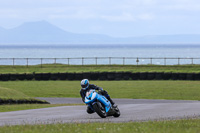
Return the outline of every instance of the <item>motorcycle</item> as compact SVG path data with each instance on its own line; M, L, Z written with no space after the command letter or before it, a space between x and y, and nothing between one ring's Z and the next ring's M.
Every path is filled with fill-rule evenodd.
M102 95L98 93L94 90L90 90L86 92L85 103L93 110L102 118L107 118L105 117L110 116L118 117L120 116L120 112L118 108L119 107L116 107L114 108L108 99Z

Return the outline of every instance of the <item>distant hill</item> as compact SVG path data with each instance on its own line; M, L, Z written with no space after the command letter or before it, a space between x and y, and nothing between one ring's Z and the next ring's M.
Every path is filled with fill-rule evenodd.
M36 22L31 22L25 23L21 25L18 27L11 29L5 29L0 27L0 43L1 45L10 44L182 44L182 43L186 44L190 43L195 44L200 44L200 35L168 35L146 36L137 37L121 38L116 38L105 35L97 34L78 34L65 31L45 21L40 21Z
M0 29L0 33L0 44L10 43L11 44L28 44L37 43L41 44L42 43L46 44L61 43L67 44L80 43L91 43L100 42L100 43L104 41L108 42L113 39L112 38L108 36L104 35L94 34L77 34L68 32L61 29L45 21L41 21L37 22L31 22L25 23L22 25L18 27L4 31L4 33L3 34Z
M132 42L142 44L200 44L200 35L198 34L179 34L175 35L157 35L151 36L153 35L138 37L134 37L126 38L125 41L128 42Z

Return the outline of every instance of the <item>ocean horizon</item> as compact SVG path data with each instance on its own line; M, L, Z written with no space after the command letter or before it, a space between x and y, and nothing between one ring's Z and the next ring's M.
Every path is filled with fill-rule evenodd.
M82 45L75 44L73 45L28 45L0 45L0 65L7 65L13 63L2 58L80 58L75 60L71 60L71 64L82 64L81 58L91 57L91 58L100 57L115 57L124 58L122 57L128 58L132 57L133 58L189 58L180 62L182 64L191 64L190 58L200 58L200 45L185 45L187 44L181 45L178 44L174 45L152 45L148 44L120 45L104 45L106 44L98 45L94 45L88 44ZM153 64L161 65L165 64L163 59L158 59L153 61ZM122 64L122 59L113 59L112 64ZM172 65L177 64L177 60L168 60L166 64ZM149 64L149 59L141 59L139 64ZM85 64L95 64L95 61L91 59L92 60L84 60ZM102 60L98 64L109 64L108 59ZM136 61L126 60L125 63L128 64L136 64ZM191 62L194 64L200 64L200 59L196 59ZM20 65L24 64L19 61L14 63ZM53 61L47 61L44 63L53 63ZM62 61L58 62L66 64L66 61ZM40 64L35 62L29 64Z

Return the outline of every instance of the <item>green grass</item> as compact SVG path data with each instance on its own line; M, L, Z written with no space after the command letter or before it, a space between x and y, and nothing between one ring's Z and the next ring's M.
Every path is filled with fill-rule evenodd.
M109 93L112 98L120 98L141 99L159 99L182 100L200 100L200 81L90 81L90 83L96 84L104 88ZM80 87L80 81L12 81L4 82L0 81L0 98L6 98L19 99L39 97L76 97L80 98L80 93L79 95ZM52 105L0 105L0 112L9 111L13 111L26 109L30 109L46 107L50 107Z
M40 125L32 125L10 126L6 126L0 127L0 133L8 133L38 133L42 132L45 133L72 132L91 133L95 132L104 133L119 133L117 132L130 133L134 132L137 133L159 133L163 132L169 133L173 132L178 133L191 133L200 131L200 119L191 119L187 120L160 121L139 122L119 123L87 123L79 124L81 123L69 124L62 124ZM147 99L167 99L190 100L200 100L200 81L89 81L92 83L102 87L109 92L110 96L114 98L124 98ZM80 81L11 81L7 82L0 82L0 97L13 97L17 98L24 97L80 97L79 93L80 87ZM0 111L3 112L12 111L28 109L33 109L46 107L63 106L61 105L0 105Z
M114 98L119 98L142 99L162 99L185 100L200 100L200 82L198 81L90 81L90 83L95 84L102 87L106 90L107 90L111 97ZM80 81L9 81L7 82L0 82L0 86L1 88L5 88L12 89L18 92L20 92L30 97L80 97L79 90L80 92Z
M5 101L10 100L30 100L30 101L35 99L29 96L24 94L23 92L15 90L15 89L8 88L2 87L0 85L0 100L7 100Z
M43 108L52 107L73 105L74 104L53 104L55 105L47 104L22 104L16 105L18 104L14 104L12 105L0 105L0 112L19 111L17 110L21 110L34 109ZM34 98L30 96L25 95L23 92L13 89L8 88L0 87L0 98L5 100L5 99L22 100L22 99L25 100L33 100Z
M42 103L41 102L43 103L47 101L45 101L36 99L30 96L26 95L22 92L14 89L2 87L0 85L0 104L10 103L14 104L12 103L16 103L20 102L21 104L22 100L24 102L34 103L35 102L39 103L38 102Z
M0 112L8 112L13 111L24 110L33 109L46 108L50 107L65 106L79 105L83 105L81 104L22 104L18 105L1 105L0 108Z
M190 119L188 120L181 120L163 121L159 121L139 122L119 123L82 123L68 124L60 124L40 125L30 125L12 126L8 126L0 127L0 129L1 133L42 133L64 133L62 132L69 133L198 133L200 130L200 119Z
M62 65L56 64L58 65L43 65L41 69L41 65L31 66L28 67L28 68L25 66L14 66L16 67L10 66L0 66L0 73L34 73L32 72L39 73L48 73L67 72L111 72L115 71L117 72L121 71L128 72L178 72L195 73L199 73L200 71L200 65L169 65L165 66L157 65L116 65L73 65Z
M0 98L7 99L8 98L19 99L26 98L30 98L30 97L21 92L14 89L6 88L0 86Z

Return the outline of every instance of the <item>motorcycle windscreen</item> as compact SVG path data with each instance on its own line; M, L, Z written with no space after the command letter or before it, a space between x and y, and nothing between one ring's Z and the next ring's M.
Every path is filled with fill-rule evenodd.
M97 98L98 97L96 92L94 91L92 91L86 95L85 99L85 103L88 104L94 102Z

